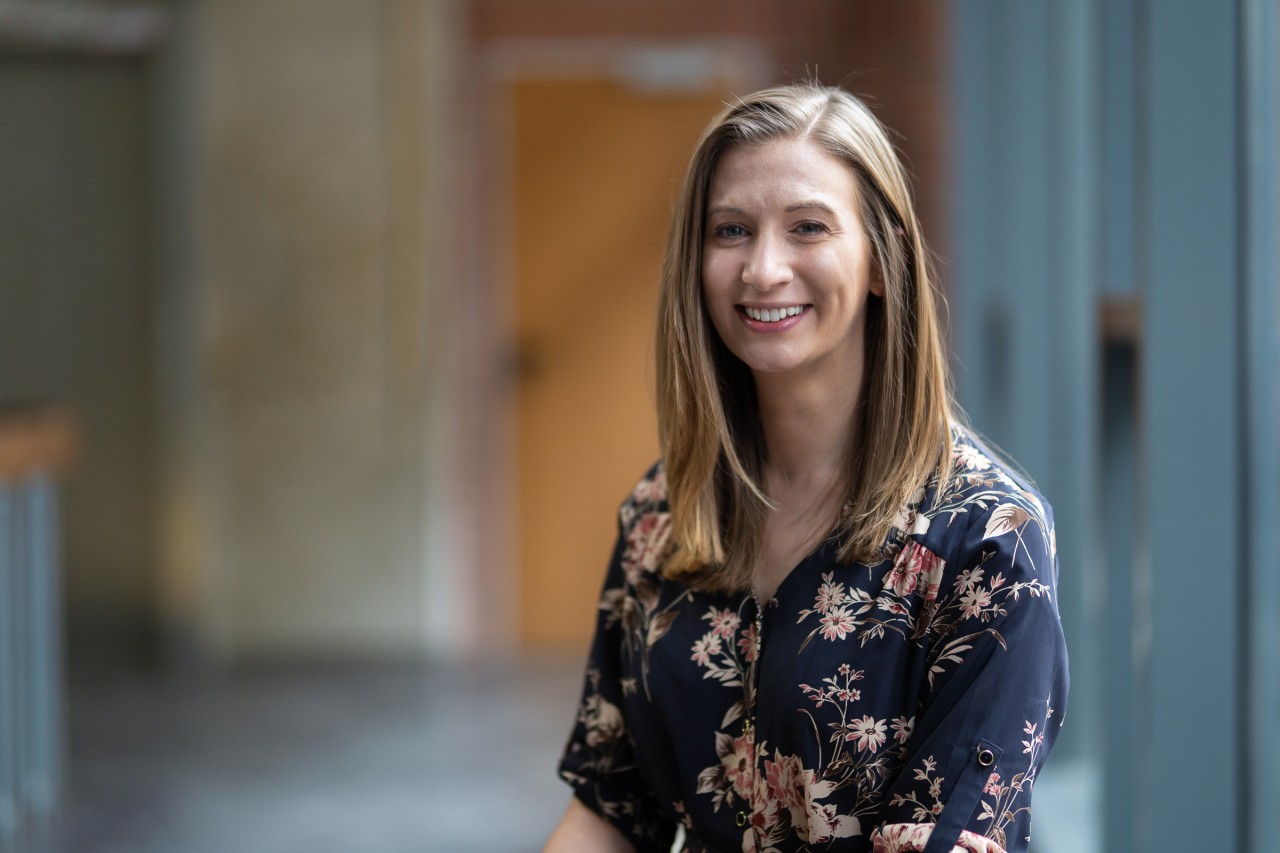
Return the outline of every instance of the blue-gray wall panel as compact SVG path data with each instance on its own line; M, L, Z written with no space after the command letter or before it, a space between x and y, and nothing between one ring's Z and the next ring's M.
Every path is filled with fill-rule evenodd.
M1280 65L1275 52L1280 40L1280 17L1275 0L1245 0L1243 20L1245 156L1244 191L1247 221L1245 236L1245 308L1247 407L1245 468L1248 534L1245 540L1248 599L1246 657L1248 683L1244 758L1249 810L1247 824L1248 850L1262 851L1274 844L1276 815L1280 814L1280 782L1277 778L1277 758L1280 754L1280 526L1280 362L1280 184L1277 154L1280 148Z
M1092 652L1085 614L1089 572L1096 564L1093 499L1096 489L1098 366L1095 311L1100 249L1096 214L1101 131L1096 113L1098 8L1090 1L1063 5L1040 0L1001 0L990 3L964 3L956 8L959 134L955 212L958 286L953 306L959 398L975 425L1032 475L1055 507L1062 561L1060 603L1075 671L1087 671ZM1089 679L1076 679L1058 754L1079 753L1091 727Z
M1152 587L1151 720L1152 843L1154 851L1239 850L1242 789L1239 778L1241 611L1243 605L1241 528L1239 350L1237 346L1240 269L1239 258L1237 20L1234 4L1148 2L1146 9L1148 45L1144 194L1139 200L1145 309L1142 394L1144 426L1143 468Z
M1102 173L1105 202L1100 209L1100 219L1104 226L1104 271L1101 283L1106 293L1116 295L1132 295L1134 291L1134 190L1135 156L1134 122L1135 82L1134 76L1135 42L1134 0L1107 0L1102 6L1104 17L1096 36L1103 45L1102 82L1098 92L1098 101L1103 107L1104 136Z

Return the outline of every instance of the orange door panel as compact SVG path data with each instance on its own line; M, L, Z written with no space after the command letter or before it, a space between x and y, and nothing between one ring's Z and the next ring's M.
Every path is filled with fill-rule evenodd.
M721 105L719 95L633 92L610 80L514 81L507 91L514 111L514 202L515 346L520 362L514 402L521 637L526 651L585 650L594 622L600 583L615 538L617 505L658 454L653 396L652 337L660 271L668 221L686 159L702 127Z

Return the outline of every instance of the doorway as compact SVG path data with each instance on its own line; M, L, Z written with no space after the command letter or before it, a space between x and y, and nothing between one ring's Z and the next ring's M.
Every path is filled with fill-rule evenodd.
M667 228L687 158L703 126L721 107L730 90L723 79L708 78L698 87L640 87L613 73L557 78L520 77L505 84L512 146L510 264L514 303L511 338L517 361L509 409L512 422L519 639L525 651L584 651L590 639L603 572L615 539L617 506L658 455L652 367L654 321Z

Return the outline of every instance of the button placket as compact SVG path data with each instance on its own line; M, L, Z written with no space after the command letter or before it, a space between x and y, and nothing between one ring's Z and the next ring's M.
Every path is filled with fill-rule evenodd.
M743 735L749 738L751 753L752 779L750 798L747 803L748 809L740 810L735 817L739 828L750 826L756 849L759 849L759 839L756 835L752 819L755 807L755 793L757 789L757 781L761 772L758 745L758 729L755 721L759 683L760 662L763 643L763 608L758 596L753 591L751 598L755 612L754 616L756 641L755 655L750 665L744 684L744 706Z

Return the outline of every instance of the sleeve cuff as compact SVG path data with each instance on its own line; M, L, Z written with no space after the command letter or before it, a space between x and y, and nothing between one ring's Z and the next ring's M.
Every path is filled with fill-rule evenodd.
M934 829L934 824L914 823L884 824L873 836L873 853L919 853L924 850ZM990 839L965 830L961 834L950 853L1006 853L1005 848Z

